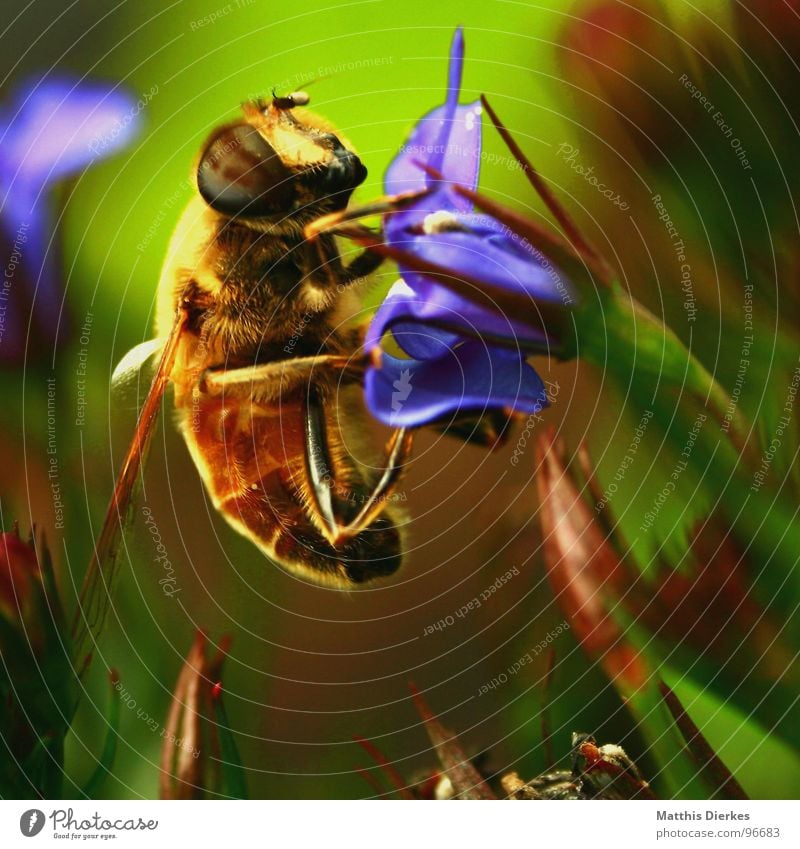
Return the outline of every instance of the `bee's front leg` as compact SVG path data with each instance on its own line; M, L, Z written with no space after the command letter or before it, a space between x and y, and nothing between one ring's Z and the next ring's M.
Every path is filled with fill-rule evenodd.
M373 273L386 258L380 254L368 248L361 253L345 268L340 271L338 277L333 269L328 268L331 254L328 246L332 237L337 236L351 239L357 243L367 234L372 241L377 237L374 232L357 223L363 218L400 210L428 194L430 189L394 195L388 195L377 199L369 203L350 207L321 217L308 224L304 229L306 239L317 244L322 266L333 283L348 285ZM338 252L333 254L338 258Z
M312 241L321 237L325 234L342 235L348 236L348 223L359 221L364 218L401 210L431 193L431 189L418 190L380 197L369 203L351 206L345 209L319 217L304 227L304 233L306 238Z
M355 257L344 269L343 277L341 281L342 285L349 285L360 279L367 277L377 270L384 261L385 258L373 251L365 250Z
M372 250L365 250L360 253L345 266L333 241L333 235L339 235L338 231L316 235L308 240L316 245L318 261L312 269L307 270L307 279L319 286L333 298L341 296L343 288L350 286L355 282L368 277L384 263L384 257Z

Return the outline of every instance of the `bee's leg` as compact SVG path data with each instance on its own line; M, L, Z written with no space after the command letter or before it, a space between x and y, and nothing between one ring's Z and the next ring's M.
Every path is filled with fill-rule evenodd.
M385 258L375 251L365 250L358 254L347 266L343 266L339 252L333 247L333 235L348 235L337 231L336 233L323 233L312 239L316 246L319 260L318 266L309 272L309 277L313 282L318 278L320 283L331 293L341 294L342 288L350 285L356 281L369 276L384 262Z
M383 473L354 517L343 515L349 501L336 498L336 484L327 446L324 411L318 399L311 397L307 405L306 412L306 459L311 485L309 493L312 507L317 512L317 522L327 539L334 547L338 547L371 526L384 510L391 494L400 478L412 447L413 434L405 428L395 430L386 447Z
M332 226L321 235L320 239L329 238L333 235L345 237L358 244L365 245L365 249L352 260L349 265L342 269L338 278L333 269L325 265L326 252L321 241L316 242L322 264L330 284L351 285L355 282L372 274L386 259L384 255L371 247L380 240L373 231L356 222L348 222Z
M343 277L340 282L345 285L349 285L358 280L369 276L385 261L384 257L373 251L365 250L359 254L345 267Z
M374 272L386 257L368 247L378 238L373 231L359 224L358 220L371 216L399 210L429 193L429 189L384 196L369 203L351 207L320 217L305 227L304 234L308 240L317 244L323 267L327 268L327 258L331 255L325 243L334 236L346 237L366 247L343 271L341 277L337 279L334 271L329 269L327 273L330 282L347 285Z
M366 204L349 207L343 210L323 216L313 221L304 228L304 234L307 240L316 244L320 262L318 268L312 272L311 277L321 276L331 291L342 292L341 287L350 285L372 274L385 261L386 255L372 248L381 241L376 233L358 222L363 218L401 209L429 193L429 188L392 195L386 195ZM334 236L342 236L366 248L343 269L338 250L332 248Z
M335 545L359 534L370 526L384 509L402 475L406 463L410 456L413 443L413 432L404 427L394 431L385 449L384 469L380 478L370 493L356 517L339 529Z
M516 416L505 411L491 410L479 416L465 414L444 426L433 425L434 428L444 434L481 447L493 449L503 445L507 440L510 427Z
M277 397L283 393L306 384L315 368L329 368L358 375L362 374L366 364L361 358L338 355L325 355L298 357L291 359L226 370L206 370L201 381L204 390L210 394L244 394L250 397L257 396L260 400L273 395Z
M304 232L306 238L311 242L326 233L346 235L341 232L342 226L349 222L354 222L364 218L399 210L425 196L431 192L428 188L423 190L406 192L394 195L386 195L366 204L348 207L343 210L323 216L306 225Z

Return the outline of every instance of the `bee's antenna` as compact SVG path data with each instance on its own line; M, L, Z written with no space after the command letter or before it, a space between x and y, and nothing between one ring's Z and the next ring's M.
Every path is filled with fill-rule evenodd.
M308 88L317 83L331 78L335 75L332 74L318 75L320 76L311 77L307 79L298 86L299 91L304 91Z

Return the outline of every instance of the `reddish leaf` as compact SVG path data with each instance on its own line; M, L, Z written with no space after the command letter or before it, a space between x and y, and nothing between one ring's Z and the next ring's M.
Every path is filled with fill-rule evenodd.
M455 798L478 800L496 799L496 797L460 746L455 735L444 727L433 714L416 686L411 684L412 697L441 763L443 769L448 776L455 792Z
M646 664L638 650L625 636L610 612L612 586L609 580L619 569L619 558L609 543L589 506L585 501L564 461L564 448L556 438L554 429L548 428L536 443L538 472L537 483L540 499L540 516L544 538L544 557L549 579L558 601L568 618L578 641L588 655L602 664L609 678L628 692L636 691L645 685L649 676Z

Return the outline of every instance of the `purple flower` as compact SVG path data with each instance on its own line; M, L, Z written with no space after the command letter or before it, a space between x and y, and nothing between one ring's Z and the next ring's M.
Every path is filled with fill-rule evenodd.
M543 331L516 317L478 303L437 279L400 261L401 280L394 285L368 328L365 344L370 353L381 352L380 365L368 369L365 385L368 407L377 418L393 426L420 426L460 413L480 414L497 408L536 413L548 404L542 380L525 360L526 352L545 349L549 341ZM528 296L535 316L534 300L563 302L564 286L559 292L555 270L527 243L490 215L474 214L471 202L453 189L456 184L474 191L478 182L481 153L481 101L458 105L464 53L463 31L459 27L452 41L447 101L420 120L387 171L385 186L388 194L428 189L429 193L384 220L386 244L444 270L468 288L470 279L478 279L494 289ZM389 355L381 348L389 331L406 358Z
M84 81L59 76L26 82L16 89L0 110L0 247L2 251L3 275L0 279L0 361L18 361L26 351L34 355L46 346L26 344L26 336L47 340L47 346L55 342L61 317L63 296L50 190L54 183L80 173L95 161L112 153L128 143L136 133L141 106L128 94L105 83Z

